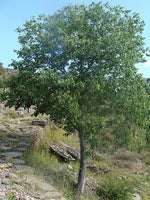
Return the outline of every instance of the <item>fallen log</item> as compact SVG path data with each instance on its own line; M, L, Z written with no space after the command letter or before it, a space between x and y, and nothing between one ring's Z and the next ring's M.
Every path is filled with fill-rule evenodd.
M50 145L50 149L54 152L60 157L64 159L66 162L66 160L70 161L74 161L75 160L71 155L67 153L66 149L59 145L60 144L55 143L51 143Z
M50 149L56 154L60 157L63 158L66 162L66 160L68 161L72 161L79 160L80 158L80 153L74 148L62 142L59 142L62 144L54 143L54 142L50 144Z
M66 149L67 153L71 155L75 160L80 160L80 155L79 151L78 151L73 147L69 146L69 145L62 142L61 143Z

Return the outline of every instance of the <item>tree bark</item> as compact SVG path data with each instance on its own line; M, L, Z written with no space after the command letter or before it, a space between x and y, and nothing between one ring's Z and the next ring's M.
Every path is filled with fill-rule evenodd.
M86 143L84 136L83 137L82 133L79 133L80 145L80 156L81 154L80 161L80 167L79 171L78 182L76 191L75 196L75 200L78 200L79 199L81 194L83 193L85 184L86 168Z

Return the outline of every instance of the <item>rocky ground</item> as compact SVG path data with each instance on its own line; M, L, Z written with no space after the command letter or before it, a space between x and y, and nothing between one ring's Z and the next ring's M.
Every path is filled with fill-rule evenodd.
M29 114L22 109L16 111L4 108L4 106L0 104L0 200L66 200L62 196L61 191L55 188L53 184L56 180L56 176L51 177L53 173L50 175L43 175L37 174L37 171L33 168L27 165L25 161L25 157L32 145L38 149L38 136L44 133L43 129L48 123L47 119L38 120L31 116L32 110ZM140 182L140 187L136 188L135 192L133 196L133 200L150 200L150 153L148 152L142 152L139 154L121 149L114 154L96 155L100 162L94 162L89 160L87 167L86 188L91 191L95 191L98 185L104 180L109 180L110 177L116 177L122 180L132 180ZM76 176L75 166L71 163L64 166L66 174L72 174L74 178L73 180L77 180L77 174ZM60 169L64 168L63 167L61 162L61 166L56 167L58 173L61 173ZM92 197L86 199L94 200L93 196L89 196ZM99 200L99 197L95 198ZM62 185L61 190L63 191Z
M27 152L31 145L36 134L40 131L42 131L43 128L32 125L27 125L26 120L28 119L24 118L12 119L5 118L1 118L0 127L0 200L50 200L65 200L57 189L52 186L51 181L51 177L40 177L39 175L35 174L34 169L26 165L24 158L25 152ZM46 179L50 180L47 183ZM16 130L15 132L12 130Z

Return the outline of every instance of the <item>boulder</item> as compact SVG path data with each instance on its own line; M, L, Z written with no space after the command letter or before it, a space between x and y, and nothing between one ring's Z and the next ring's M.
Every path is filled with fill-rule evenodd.
M32 125L45 126L49 124L49 119L48 118L42 119L44 118L36 118L32 120Z

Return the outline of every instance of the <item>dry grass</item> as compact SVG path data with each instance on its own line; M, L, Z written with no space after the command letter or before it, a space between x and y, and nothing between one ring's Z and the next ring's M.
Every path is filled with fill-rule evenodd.
M150 195L150 153L146 151L143 151L140 153L131 152L124 149L120 149L119 151L111 155L107 153L106 154L96 153L96 155L87 159L89 165L96 165L96 171L94 171L89 168L87 170L87 184L85 188L85 192L81 198L81 200L99 200L99 198L96 193L96 192L91 190L92 181L88 181L91 179L99 185L99 187L105 182L109 181L111 179L120 181L125 180L128 184L133 182L138 183L134 190L137 190L143 200L148 200ZM77 134L71 134L69 137L65 136L65 131L61 128L57 127L54 123L51 123L50 126L44 133L40 140L42 148L37 151L32 152L32 156L29 156L30 160L30 164L35 167L38 171L43 172L43 175L50 176L54 179L54 184L58 189L62 191L65 196L70 199L73 199L73 194L78 175L79 166L79 162L60 162L55 155L52 155L49 151L49 144L54 141L59 143L61 141L71 146L75 147L79 150L79 143L78 139Z

